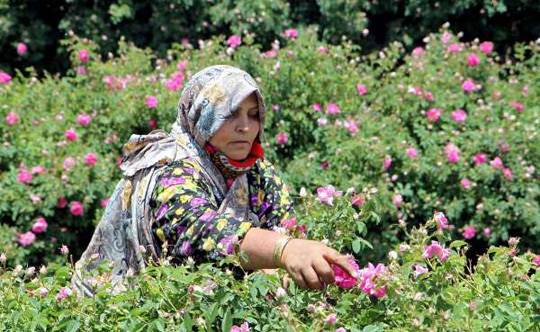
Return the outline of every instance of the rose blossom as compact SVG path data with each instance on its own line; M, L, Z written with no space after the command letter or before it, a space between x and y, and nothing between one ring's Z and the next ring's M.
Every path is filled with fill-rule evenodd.
M20 119L17 113L13 112L9 112L6 116L5 118L6 122L9 126L12 126L19 122Z
M462 85L462 89L467 93L472 92L476 90L476 86L475 82L471 79L468 79L464 81Z
M387 156L389 155L385 156L384 160L383 161L383 167L386 171L387 170L391 167L392 163L392 159L391 156Z
M278 145L284 145L288 143L288 138L289 140L288 134L284 132L279 132L276 136L276 141Z
M368 91L367 87L363 84L357 84L356 88L359 95L361 96L365 95Z
M71 128L65 131L65 138L70 141L73 141L77 140L78 137L76 131L72 128Z
M59 290L59 291L56 296L56 300L59 301L61 301L68 297L72 294L72 292L71 288L63 287Z
M32 228L32 232L36 233L37 234L45 232L48 226L48 224L44 218L43 217L39 217L33 225Z
M494 159L490 161L490 164L492 168L497 169L502 169L504 166L502 160L501 161L500 157L495 157Z
M427 273L429 271L428 269L424 267L419 264L415 264L414 267L414 277L417 278L421 275Z
M519 113L522 113L524 111L524 107L523 103L521 103L517 101L512 101L509 103L511 107Z
M465 178L462 178L460 182L461 186L465 189L470 189L471 185L471 183L469 179Z
M85 113L82 113L77 116L77 123L80 125L84 126L88 126L90 123L92 119L91 116Z
M470 226L466 226L463 230L463 233L462 233L465 239L472 239L476 234L476 230L474 226L468 225Z
M30 231L18 235L18 243L24 247L31 245L34 241L35 241L36 237L34 233Z
M417 150L415 148L411 147L406 149L406 154L409 158L413 159L417 158L418 154Z
M451 113L451 116L454 122L455 121L457 123L462 123L466 120L467 116L467 114L464 110L460 109L457 110Z
M532 263L538 267L540 267L540 255L536 255L532 260Z
M84 212L84 208L83 204L79 201L72 201L70 205L70 213L75 216L81 216Z
M64 160L63 164L63 168L67 171L71 170L74 166L75 166L76 162L75 158L71 157L66 157Z
M429 245L424 247L424 251L422 257L426 259L432 258L433 256L437 256L441 262L445 262L448 258L450 254L450 249L447 249L441 246L438 241L431 241L433 242Z
M488 41L484 41L479 45L480 51L487 55L493 51L494 45L492 42Z
M402 195L399 194L395 194L392 199L392 202L396 208L399 208L402 204L403 200Z
M454 164L458 162L459 162L459 154L460 152L458 147L452 143L448 143L445 147L444 151L447 157L448 162Z
M328 185L326 186L317 188L317 197L320 203L325 204L332 206L333 204L333 198L341 196L342 192L340 191L336 191L334 187L332 185Z
M96 164L97 160L97 155L94 153L90 152L84 156L84 163L89 166L92 166Z
M241 36L237 35L231 35L227 40L227 45L233 49L237 47L241 44Z
M455 43L448 45L447 51L450 53L457 53L461 51L462 49L462 48L461 44Z
M434 215L434 219L437 225L437 227L440 231L441 230L449 228L448 220L446 216L445 216L443 212L436 212Z
M298 32L297 30L293 28L288 28L290 29L285 30L283 34L285 38L292 39L296 39L298 36Z
M157 97L153 96L146 96L145 101L145 105L150 109L155 109L158 105L158 101Z
M338 105L334 103L329 103L327 106L327 114L333 115L338 114L340 113L340 109Z
M89 61L89 51L85 49L83 49L78 52L78 54L79 60L83 63L85 63Z
M358 282L357 278L360 272L359 266L356 262L353 257L348 257L348 264L353 268L357 275L356 276L352 276L346 271L336 264L332 264L332 268L335 276L335 283L338 287L345 288L350 288L356 285Z
M28 49L26 44L22 42L19 42L17 45L16 50L17 48L17 53L22 56L23 54L24 56L27 52L27 48Z
M12 77L8 74L7 73L0 70L0 84L2 85L6 85L10 83L12 79Z
M471 53L470 53L467 58L467 65L471 67L472 67L476 66L480 64L480 59L477 54Z
M489 227L487 227L483 229L483 235L487 237L490 237L492 232L491 228Z
M32 174L26 169L19 169L19 171L17 177L17 181L22 184L27 184L31 182L33 178Z
M65 245L63 245L60 247L60 251L62 255L68 255L69 253L69 248Z
M380 278L386 273L386 269L385 265L380 263L375 266L371 263L368 263L368 266L360 271L360 277L361 281L360 284L360 288L364 293L380 298L386 296L386 286L377 287L377 283Z
M482 164L487 162L487 155L483 153L478 153L473 157L473 161L475 164L475 166L478 166Z
M437 122L440 118L442 110L437 108L431 108L426 112L426 116L430 122Z

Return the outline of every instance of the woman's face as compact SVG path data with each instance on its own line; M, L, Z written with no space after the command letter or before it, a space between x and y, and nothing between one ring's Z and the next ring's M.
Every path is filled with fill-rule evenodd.
M221 151L228 157L234 160L242 160L247 157L251 149L253 143L258 134L260 128L258 102L255 94L251 94L242 101L238 108L223 124L210 140L211 144Z

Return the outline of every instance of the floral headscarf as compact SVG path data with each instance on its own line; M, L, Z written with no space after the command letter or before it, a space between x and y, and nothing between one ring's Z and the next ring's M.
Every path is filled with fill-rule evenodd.
M147 135L132 135L123 148L123 157L120 167L123 172L123 177L117 185L87 248L76 265L72 285L79 293L90 296L94 295L93 287L102 279L112 282L112 293L126 290L123 277L143 271L146 265L144 257L146 255L157 261L162 251L155 243L150 226L154 223L149 201L157 179L166 165L174 161L188 158L199 164L202 174L220 202L218 212L227 213L240 219L249 219L256 224L258 217L250 211L248 202L247 177L240 171L228 186L223 176L205 145L221 126L227 116L234 112L242 101L251 94L256 93L259 109L260 129L258 139L262 143L265 107L263 98L256 82L246 71L227 65L216 65L204 69L194 75L183 89L177 109L177 118L169 134L161 130L155 130ZM112 267L112 274L104 276L85 276L104 260L109 260Z

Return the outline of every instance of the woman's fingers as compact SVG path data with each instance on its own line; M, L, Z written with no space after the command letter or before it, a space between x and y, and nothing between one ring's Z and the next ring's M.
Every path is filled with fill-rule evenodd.
M322 254L329 263L333 263L338 265L347 272L347 273L355 278L358 277L358 276L355 270L348 262L348 257L344 255L339 254L338 252L332 249L326 254Z
M310 267L302 270L302 272L303 278L307 285L310 289L320 289L324 288L319 277L312 267Z
M333 284L335 280L334 278L334 274L332 269L328 262L323 258L321 257L313 263L313 268L319 277L320 280L326 284Z

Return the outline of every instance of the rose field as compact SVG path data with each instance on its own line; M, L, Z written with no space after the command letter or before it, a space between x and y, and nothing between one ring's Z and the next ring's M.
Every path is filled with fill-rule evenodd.
M121 39L116 54L102 57L99 44L71 33L62 43L70 53L71 68L64 74L38 75L33 67L0 73L0 331L415 331L540 331L540 45L540 41L516 43L505 55L496 52L493 41L474 39L467 43L446 24L436 33L426 35L422 44L409 52L399 41L365 55L357 44L344 37L338 45L321 41L312 27L284 30L279 40L263 45L249 35L216 36L200 41L197 48L188 43L173 43L164 57ZM283 229L292 228L300 236L321 241L356 260L360 278L352 280L337 267L340 281L322 291L302 289L292 282L286 289L282 286L283 269L276 274L252 273L240 278L222 263L241 265L233 254L220 263L172 265L167 259L149 264L144 274L129 276L130 290L116 295L108 291L108 265L101 265L95 276L96 298L79 298L69 286L74 263L85 249L121 174L119 167L123 144L132 133L143 134L159 128L168 132L175 119L179 95L192 74L211 64L231 64L249 72L260 84L266 105L265 153L291 189L297 218L283 221Z

